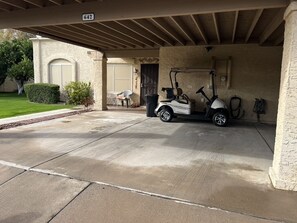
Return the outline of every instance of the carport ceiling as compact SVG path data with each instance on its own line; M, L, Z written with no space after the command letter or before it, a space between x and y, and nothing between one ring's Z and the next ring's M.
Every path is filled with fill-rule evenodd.
M102 51L137 49L156 49L166 46L177 46L256 43L263 45L282 45L284 36L284 30L283 13L289 1L283 0L223 0L212 0L206 1L200 0L186 0L182 1L176 0L167 1L153 0L149 1L129 0L124 1L116 0L48 0L0 0L0 28L12 28L84 46ZM81 18L83 13L91 13L95 13L95 21L83 22Z

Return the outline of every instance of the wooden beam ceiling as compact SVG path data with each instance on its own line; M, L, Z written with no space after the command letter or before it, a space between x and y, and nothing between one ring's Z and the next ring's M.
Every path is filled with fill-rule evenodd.
M268 25L264 30L261 35L259 39L260 40L259 43L262 44L266 41L273 32L282 24L283 20L284 12L285 12L285 8L281 8Z
M235 39L237 26L238 20L239 11L236 11L235 13L233 26L232 39L232 43L234 43Z
M10 6L20 9L26 9L28 8L28 4L27 6L26 2L17 0L0 0L0 2L4 3Z
M0 14L4 12L8 12L10 13L16 11L25 10L25 11L36 8L45 8L55 6L61 6L75 4L81 4L87 1L82 0L66 0L68 1L62 0L0 0ZM98 1L96 0L88 0L88 2L94 1Z
M173 22L178 28L186 37L189 41L195 45L197 41L195 37L185 22L183 22L181 18L177 16L175 17L170 17L170 18Z
M283 41L283 15L288 2L284 0L252 0L248 1L238 0L227 0L223 2L219 0L208 1L198 0L173 0L169 6L165 1L153 0L148 1L126 0L124 5L132 5L127 10L123 10L123 3L119 0L100 1L96 0L25 0L21 1L15 0L0 0L0 28L9 27L53 37L67 40L94 48L104 50L156 49L168 46L185 46L250 43L258 43L262 45L280 45ZM83 12L95 12L95 17L94 21L82 21L81 16Z
M42 0L24 0L24 2L31 4L40 8L47 6L46 5L44 1Z
M154 41L149 40L141 35L135 31L133 31L130 29L128 29L117 22L115 21L111 21L109 22L102 22L101 24L110 29L118 33L128 37L135 40L136 41L146 47L153 47L156 45L152 42Z
M97 23L86 23L84 25L94 29L96 31L98 31L110 36L114 37L112 38L118 39L127 43L131 44L136 47L144 47L144 45L142 44L130 37L122 34L118 32L114 31L114 30L104 26L104 25Z
M62 0L48 0L51 2L55 4L61 6L59 5L63 5L64 1Z
M179 35L177 31L173 28L162 18L151 18L151 21L157 26L164 32L168 34L171 38L173 38L175 42L182 45L186 45L186 41Z
M204 14L245 10L251 10L277 8L285 7L289 4L287 0L223 0L225 1L217 0L208 1L202 0L182 0L171 0L169 5L168 1L152 0L148 1L130 0L125 0L125 10L123 10L123 0L118 0L98 1L94 0L80 3L76 1L53 0L43 1L48 3L46 6L41 8L31 4L23 0L1 0L2 3L12 6L12 11L8 12L3 11L0 15L0 28L16 28L53 25L72 24L81 23L81 16L83 13L92 12L96 14L95 19L96 22L111 21L131 19L176 16L187 15Z
M150 32L157 37L162 40L169 45L172 46L174 45L174 40L170 39L170 37L164 33L150 22L149 20L145 19L139 19L137 20L130 20L132 21L144 29L145 29L149 32Z
M165 45L164 41L163 41L154 35L150 32L134 23L130 20L122 20L116 22L125 28L135 33L135 34L140 36L152 42L158 46L160 47Z
M81 41L77 41L66 37L62 37L58 34L59 35L50 34L47 32L42 32L41 30L37 30L33 28L21 28L23 29L18 29L21 31L34 34L37 35L41 35L44 37L45 37L59 41L65 42L71 44L77 45L83 47L95 50L102 51L102 52L108 49L104 48L102 48L93 44L89 44L86 42L82 43Z
M254 30L255 27L259 20L261 15L262 15L263 11L263 9L258 9L260 10L257 10L251 25L245 39L245 43L247 43L251 35Z
M12 7L9 5L2 2L0 2L0 10L7 12L10 12Z
M190 16L198 31L202 37L205 44L208 44L208 38L206 36L205 31L201 23L198 15L190 15Z
M217 38L218 43L220 44L221 42L220 31L219 30L218 21L217 14L216 13L212 13L212 15L214 23L215 30Z

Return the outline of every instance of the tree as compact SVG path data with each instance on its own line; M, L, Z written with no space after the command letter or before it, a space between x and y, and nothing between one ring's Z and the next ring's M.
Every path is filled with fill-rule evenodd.
M22 61L16 64L14 64L9 68L7 73L8 77L9 77L15 81L18 87L18 93L19 95L23 93L24 87L24 83L31 79L33 79L34 76L33 63L28 57L24 57Z
M18 53L13 53L13 48L12 42L8 41L7 41L0 43L0 59L1 57L0 64L0 85L3 84L7 76L7 72L8 68L12 66L15 61L20 60L21 60L21 55Z
M34 37L34 35L24 32L12 29L3 29L1 30L0 31L0 42L6 41L10 41L16 39L28 39Z
M18 93L21 94L23 93L23 84L27 81L33 78L33 61L32 63L33 57L33 51L32 42L27 39L15 39L11 41L5 41L0 44L0 59L1 57L0 66L0 86L5 80L6 76L8 76L15 81L18 87ZM20 74L15 73L20 71ZM24 73L26 70L27 74Z
M5 63L6 62L1 59L0 62L0 86L4 83L7 75L6 76L7 67ZM1 51L0 54L0 58L3 58L1 54Z
M7 72L10 67L14 64L21 62L24 57L30 58L28 59L33 60L33 50L31 41L29 41L29 38L34 37L34 35L12 29L4 29L0 31L0 82L0 86L4 83L7 76Z

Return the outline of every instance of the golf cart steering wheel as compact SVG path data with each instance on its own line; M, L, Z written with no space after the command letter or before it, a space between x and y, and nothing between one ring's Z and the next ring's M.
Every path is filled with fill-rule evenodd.
M204 86L202 86L196 93L196 94L201 93L202 93L202 92L204 88Z
M190 101L190 98L185 94L183 94L180 96L188 102Z

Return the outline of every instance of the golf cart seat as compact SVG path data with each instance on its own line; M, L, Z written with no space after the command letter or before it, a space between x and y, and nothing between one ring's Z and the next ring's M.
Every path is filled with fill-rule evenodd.
M176 89L177 93L177 97L179 97L183 94L183 90L180 88L178 88Z
M174 92L173 88L165 87L164 86L161 90L164 92L166 92L166 99L160 101L163 102L170 102L176 98L175 94L174 96Z
M177 88L176 91L177 95L176 93L176 101L178 101L180 103L186 104L190 103L190 99L184 94L183 95L183 90L181 88Z

